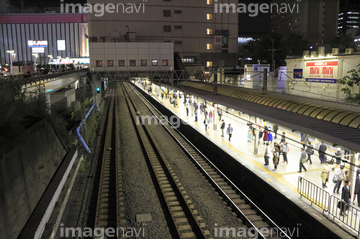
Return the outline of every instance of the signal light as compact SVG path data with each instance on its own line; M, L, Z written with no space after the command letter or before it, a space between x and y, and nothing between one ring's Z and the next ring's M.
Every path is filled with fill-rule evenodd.
M100 87L97 87L96 90L97 93L100 93Z

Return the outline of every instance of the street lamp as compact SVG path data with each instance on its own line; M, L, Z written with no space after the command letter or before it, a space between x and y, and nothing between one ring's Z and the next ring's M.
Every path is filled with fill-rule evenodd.
M126 25L127 29L127 41L129 42L130 41L129 36L129 27L130 26Z
M14 50L7 50L7 53L11 54L10 55L10 75L13 75L13 68L12 64L13 62L13 58Z

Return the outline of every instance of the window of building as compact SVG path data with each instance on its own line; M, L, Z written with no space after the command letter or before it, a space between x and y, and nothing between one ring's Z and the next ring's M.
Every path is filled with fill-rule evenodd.
M109 67L113 67L114 65L114 61L112 60L107 60L107 66Z
M212 61L208 61L207 60L206 67L210 68L208 67L213 67L213 62Z
M174 10L174 13L177 14L182 14L182 10Z
M130 60L130 66L136 66L136 60Z
M182 41L175 41L174 44L178 45L182 45Z
M171 32L171 25L164 25L164 32Z
M213 30L211 29L207 29L207 35L212 35L213 34Z
M102 60L96 60L96 67L102 67Z
M171 17L171 10L163 10L163 17Z
M147 66L147 60L141 60L141 66Z
M168 66L169 65L169 61L167 60L162 60L162 66Z
M207 5L209 5L213 4L213 0L207 0Z
M213 19L213 15L211 14L207 14L207 20L212 20Z
M207 44L207 50L212 50L213 49L213 45L211 44Z
M119 66L125 66L125 60L119 60L118 63Z
M152 66L158 66L158 60L153 59L152 62Z
M175 25L174 28L177 29L182 29L182 25Z

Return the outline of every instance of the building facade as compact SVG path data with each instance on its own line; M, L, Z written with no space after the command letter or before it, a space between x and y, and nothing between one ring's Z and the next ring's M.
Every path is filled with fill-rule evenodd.
M350 34L354 36L360 35L358 32L360 29L360 0L341 0L340 3L338 18L338 30L339 34L340 32L344 34Z
M207 67L213 67L220 64L227 65L237 65L238 13L216 13L217 0L204 0L194 1L172 0L152 0L150 1L137 1L133 3L124 4L118 3L113 4L114 8L107 3L103 2L104 9L111 7L113 11L93 12L88 14L89 28L90 52L92 47L92 42L123 42L127 41L134 42L171 42L174 46L174 52L179 53L182 60L185 65L201 65ZM232 4L237 6L237 0L228 0L226 4ZM98 1L90 0L89 5L98 3Z
M12 14L0 15L0 64L9 64L11 55L7 51L14 50L13 61L35 61L42 62L39 60L46 58L50 55L55 59L60 58L80 58L89 56L88 48L87 29L87 14L82 14L37 13L39 14Z
M302 1L293 0L291 1L287 1L288 7L283 9L282 11L273 12L271 15L271 27L273 32L284 34L291 32L298 33L304 36L305 39L311 44L315 46L324 44L325 40L336 36L337 32L337 20L339 5L339 0L300 0ZM277 0L273 0L271 4L280 4L285 1Z

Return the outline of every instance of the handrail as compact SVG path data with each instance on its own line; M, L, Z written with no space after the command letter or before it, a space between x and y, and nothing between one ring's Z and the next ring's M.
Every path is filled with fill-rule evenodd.
M330 195L328 192L316 185L311 182L300 176L298 178L298 183L297 190L301 197L308 199L311 203L311 205L314 204L323 209L323 213L327 212L329 216L331 216L333 220L337 219L356 232L360 237L360 220L357 215L360 215L360 209L355 207L350 204L345 203L342 199L334 195ZM344 211L344 215L341 215L341 211L337 204L342 203L345 210Z

